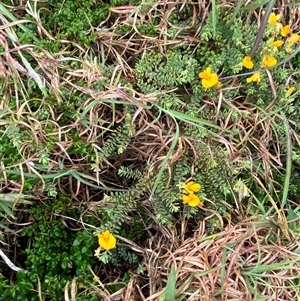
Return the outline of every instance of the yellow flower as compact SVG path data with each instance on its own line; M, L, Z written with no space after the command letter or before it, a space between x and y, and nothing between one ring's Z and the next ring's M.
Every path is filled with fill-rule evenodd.
M249 76L246 80L247 83L253 82L255 82L259 83L261 79L260 78L260 72L258 72L254 73L250 78Z
M99 280L100 280L98 276L94 276L93 279L94 282L99 282Z
M290 27L289 25L285 25L287 26L282 26L280 30L280 32L281 36L285 37L291 32Z
M250 56L245 56L242 63L244 67L248 69L252 69L254 65Z
M116 247L116 238L111 234L109 230L107 230L99 234L98 235L98 239L100 247L108 251L108 250L112 249Z
M192 194L195 192L199 192L201 188L201 185L198 183L191 181L187 183L185 183L183 188L185 189L187 193Z
M209 67L208 66L205 70L205 71L199 73L199 78L203 79L202 80L201 82L203 86L203 87L207 89L213 87L213 86L217 86L217 88L220 84L219 80L218 82L218 77L216 73L211 73L211 68Z
M271 13L268 19L268 23L269 25L273 25L277 23L276 22L280 19L280 15L278 14L276 15L275 13Z
M292 34L288 39L288 42L294 44L295 44L300 41L300 35L296 34Z
M277 61L274 56L263 56L262 62L262 66L265 67L271 67L277 64Z
M286 96L290 96L295 90L295 88L296 87L292 86L286 91Z
M202 203L200 199L197 195L193 194L188 194L190 195L183 195L182 198L184 204L187 204L192 207L201 206L203 206L203 201Z
M273 46L277 48L281 47L284 43L284 41L280 40L275 41L273 42Z

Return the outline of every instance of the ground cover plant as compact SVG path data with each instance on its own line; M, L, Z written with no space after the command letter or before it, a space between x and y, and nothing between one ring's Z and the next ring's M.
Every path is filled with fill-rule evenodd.
M0 300L226 300L300 300L300 248L299 244L300 148L299 126L300 12L296 1L179 1L172 2L111 0L107 1L24 1L0 0L0 66L1 96L0 197L1 231Z

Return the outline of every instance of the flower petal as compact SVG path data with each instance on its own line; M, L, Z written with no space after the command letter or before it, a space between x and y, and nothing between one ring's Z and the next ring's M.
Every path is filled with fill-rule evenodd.
M288 38L288 42L294 44L298 43L300 40L300 35L296 34L293 34Z
M194 207L198 206L201 202L198 196L193 194L194 195L190 195L190 201L188 203L189 206Z
M269 25L273 25L280 19L280 15L278 14L276 15L275 13L271 13L268 19L268 23Z
M291 26L288 25L281 27L280 32L281 36L285 37L291 32L290 27Z
M190 200L190 196L188 195L184 195L182 196L183 204L187 204Z
M279 40L273 42L273 46L277 48L282 46L284 42L285 41Z
M260 74L261 73L258 72L254 73L250 78L249 76L246 80L247 83L253 82L255 82L259 83L261 79L260 78Z
M203 87L207 89L213 87L214 85L211 81L206 79L202 79L202 81L201 82Z
M207 67L204 71L199 73L199 77L202 79L204 79L209 80L209 79L211 75L211 68L209 67Z
M277 61L275 57L273 56L263 56L262 62L262 66L265 67L271 67L277 64Z
M198 183L191 181L187 183L186 182L184 189L190 194L195 192L199 192L201 188L201 185Z
M98 234L98 239L100 247L108 251L108 250L112 249L116 247L116 238L111 234L109 230L107 230L100 234Z
M254 65L250 56L246 56L246 58L245 56L242 63L244 67L248 69L252 69Z
M290 96L295 90L295 88L296 87L292 86L286 91L286 96Z

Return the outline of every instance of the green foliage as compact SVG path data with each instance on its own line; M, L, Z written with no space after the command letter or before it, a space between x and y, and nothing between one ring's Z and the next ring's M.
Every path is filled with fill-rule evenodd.
M93 249L95 246L94 236L84 231L76 233L78 235L67 230L59 219L53 218L50 220L51 215L48 215L48 220L44 218L31 226L24 229L22 236L32 242L25 250L27 255L26 268L31 279L34 280L37 275L43 280L50 277L56 277L61 282L63 278L66 281L72 279L75 270L75 275L84 275L94 261L93 254ZM59 289L62 289L66 282L64 282ZM45 290L47 289L47 285L45 283Z
M87 292L85 289L91 285L92 276L89 271L98 263L94 253L97 247L97 240L93 234L86 230L72 231L65 227L68 219L79 220L80 216L84 222L94 224L99 220L83 215L78 207L74 207L70 198L62 195L56 200L34 205L29 211L34 221L32 225L25 227L21 233L20 243L20 247L24 249L22 256L27 258L26 259L23 267L26 273L19 272L14 285L10 285L4 278L0 278L0 292L6 292L0 295L0 300L8 300L5 298L13 298L13 300L39 300L38 289L39 284L43 299L54 301L64 300L64 291L69 282L76 278L77 291L76 300L94 300L95 295ZM110 261L112 266L121 268L125 271L133 265L137 266L141 258L132 251L123 246L121 246L111 252ZM120 223L119 234L128 239L136 240L142 239L145 224L148 218L144 215L135 215L132 219L132 223ZM123 168L121 173L130 179L141 175L129 169Z
M166 171L160 179L160 181L156 188L155 194L152 197L153 205L157 220L161 223L166 225L171 226L173 221L173 217L176 212L178 212L180 207L179 204L180 195L177 187L178 183L173 182L169 183L169 176ZM155 180L155 176L154 178L153 180ZM186 179L182 179L183 181Z
M0 279L0 292L2 288L3 294L0 294L0 300L8 300L5 298L11 298L14 300L39 300L39 296L37 290L39 280L43 299L55 301L64 300L63 293L68 282L77 277L77 286L79 287L78 300L86 301L95 298L81 290L91 282L91 277L88 272L95 262L94 251L96 244L94 236L85 230L74 232L67 229L59 218L53 216L54 212L70 214L74 217L79 217L78 209L74 210L68 207L70 203L70 199L63 197L53 202L47 202L43 205L36 205L29 210L35 221L33 224L23 229L22 233L21 244L24 248L26 259L24 268L26 272L19 272L15 285L9 285L4 279Z
M130 250L126 247L122 246L118 246L118 248L112 251L111 252L111 257L109 262L115 266L117 267L121 267L127 265L128 267L131 266L135 266L140 262L141 258L134 252Z
M16 284L12 285L8 284L6 280L1 277L0 280L0 300L32 301L36 301L40 300L40 298L37 289L37 281L33 282L30 278L28 274L23 272L18 272L17 277ZM44 300L55 301L64 301L64 290L61 291L54 288L62 287L62 283L60 283L61 280L56 277L47 277L46 282L49 289L46 293L42 292L41 295ZM88 294L81 292L76 295L76 300L81 301L97 301L98 297L94 294ZM80 286L80 282L76 284ZM62 282L65 283L65 281Z
M142 90L143 92L148 93L156 91L167 90L175 88L180 88L182 85L191 83L194 80L199 68L197 61L191 57L191 53L188 51L182 51L178 50L171 50L167 52L167 57L164 57L161 53L150 51L136 64L136 76L138 85Z
M30 300L35 301L39 300L38 295L38 294L33 293L35 287L34 286L29 280L27 274L21 271L17 275L17 279L18 285L14 286L9 285L7 281L3 278L1 276L0 281L0 300L21 300L28 301Z
M297 55L292 60L294 71L287 65L279 65L267 70L261 66L263 56L274 56L278 62L282 61L290 54L296 51L295 47L285 38L281 36L277 26L267 26L255 54L252 58L255 67L250 72L260 71L261 82L248 84L244 81L249 75L243 74L250 71L242 67L242 59L249 54L257 34L257 24L250 21L242 11L238 17L232 19L228 11L217 10L216 34L213 38L213 19L211 14L201 32L201 38L207 42L198 48L197 53L203 68L210 66L215 72L223 74L219 77L223 88L229 86L233 83L232 89L222 89L223 97L235 105L228 109L226 105L222 104L222 108L218 116L221 120L225 120L227 114L234 123L239 120L246 124L252 119L242 114L238 111L233 111L235 106L240 107L240 101L234 102L236 97L250 109L257 111L263 125L264 120L272 120L269 132L269 137L276 137L278 151L281 155L284 166L287 153L286 142L286 129L283 117L278 112L285 115L289 121L289 126L298 133L299 116L298 112L299 104L298 92L287 96L288 87L294 86L298 90L297 80L299 76L295 70L297 66ZM247 140L245 145L252 153L252 158L258 166L260 161L256 156L257 149L262 147L259 143ZM294 166L294 172L291 176L291 188L288 193L291 198L295 198L295 184L298 167ZM279 191L284 183L284 170L274 173ZM206 108L199 113L202 118L213 120L215 114ZM264 148L273 153L274 149L271 141L263 141ZM217 98L216 90L204 91L214 102ZM284 40L284 45L280 48L275 48L272 43L275 40ZM193 88L194 92L192 99L203 92L197 86ZM258 137L264 135L264 129L258 128L255 133ZM251 174L245 168L243 172L246 179L251 178ZM261 196L261 188L254 188L255 194ZM192 103L191 110L197 109L197 104ZM236 130L233 126L231 130L232 134L237 134ZM279 193L276 198L279 201L283 194ZM213 180L213 184L218 182L218 176ZM294 150L298 149L300 145L294 145ZM257 186L250 180L251 185Z
M20 144L20 140L19 131L15 126L13 131L10 127L8 129L7 127L7 132L2 136L1 140L0 151L1 161L3 162L4 166L9 166L13 165L21 160L21 156L18 152L17 146Z
M205 208L209 208L217 211L223 215L228 211L224 205L226 199L229 203L233 200L227 197L230 195L230 181L233 177L233 167L226 163L228 160L221 150L217 151L212 154L207 146L202 142L198 143L193 143L193 146L198 154L202 154L194 159L193 154L190 150L186 150L179 160L172 165L171 174L172 178L170 179L169 171L164 173L153 197L154 208L158 221L164 224L171 226L173 218L180 209L184 207L183 213L186 218L194 216L199 212L199 208L193 208L186 205L182 205L182 195L178 188L178 183L187 181L191 176L192 169L195 169L191 179L201 185L200 199L204 202Z
M114 192L104 196L102 202L106 203L105 208L97 208L97 213L101 219L100 232L109 229L123 237L129 240L136 241L143 241L144 227L152 222L151 218L144 212L144 210L140 204L142 197L146 192L148 187L147 187L145 175L138 171L124 167L121 167L118 173L128 181L128 185L132 186L124 192ZM100 260L105 263L110 263L117 267L122 267L122 270L127 269L132 265L137 265L141 259L135 252L119 244L116 249L110 250L109 254L100 254Z
M125 113L125 123L121 126L120 126L115 130L111 133L109 135L107 139L104 139L104 143L99 152L98 150L95 160L97 162L93 166L94 171L98 171L101 170L103 163L110 157L119 155L123 153L127 148L135 132L135 126L131 122L131 117L130 113Z
M232 16L228 14L224 16L218 15L218 19L215 39L213 39L213 33L212 20L211 15L207 20L201 32L201 39L208 42L196 50L201 63L205 66L212 66L214 71L217 72L222 69L226 75L238 73L242 70L241 62L245 56L249 54L252 44L250 43L254 40L257 28L255 24L248 24L241 18L236 18L233 23L228 28L227 24Z
M158 23L155 18L153 21L148 23L149 24L143 25L139 25L138 28L139 32L143 35L146 35L151 37L155 37L159 35L159 32Z
M109 195L105 195L102 202L106 203L104 210L99 208L99 212L103 222L101 225L100 230L111 229L115 232L119 232L121 230L126 218L132 211L136 209L141 199L141 197L145 195L148 190L147 178L145 174L137 170L132 170L122 166L119 170L119 175L123 176L128 180L130 180L130 188L126 190L122 191L111 192Z
M91 34L93 31L92 26L97 27L101 21L103 21L107 16L109 8L109 5L101 2L96 4L93 0L74 1L68 1L48 1L41 10L41 17L46 21L44 24L47 30L54 35L56 39L68 39L73 40L73 42L81 44L88 48L91 48L91 43L96 42L96 34ZM48 46L44 42L43 47ZM49 46L54 50L53 45Z

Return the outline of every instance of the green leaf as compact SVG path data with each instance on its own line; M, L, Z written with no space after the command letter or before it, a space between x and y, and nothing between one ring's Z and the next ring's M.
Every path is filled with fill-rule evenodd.
M173 265L172 265L171 269L167 282L165 293L165 301L175 301L175 295L176 279L177 277L175 269Z
M216 28L217 20L217 16L216 1L214 0L212 2L212 15L213 31L213 37L215 40L216 36Z
M257 0L252 3L248 5L241 9L246 11L250 10L253 10L257 8L259 8L264 5L268 3L270 1L268 0Z
M77 246L81 244L81 241L78 239L77 239L73 242L73 246Z
M227 28L229 28L233 23L236 17L240 11L244 1L242 0L238 0L238 3L237 3L233 14L231 18L229 24L228 22Z
M264 32L267 25L269 16L275 4L276 0L270 0L269 2L268 0L268 5L266 8L265 13L263 17L257 34L254 43L250 52L250 56L252 57L257 49L262 39L263 35Z
M19 271L16 276L17 276L18 283L19 282L20 282L24 280L25 280L26 276L27 275L23 272L25 271Z
M11 203L4 201L0 200L0 210L2 209L5 213L6 214L9 216L14 219L14 216L11 209L12 209L13 203Z

